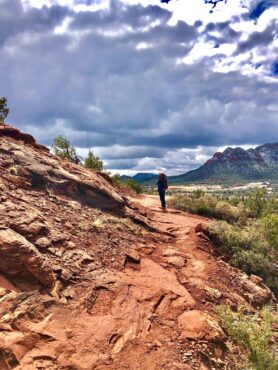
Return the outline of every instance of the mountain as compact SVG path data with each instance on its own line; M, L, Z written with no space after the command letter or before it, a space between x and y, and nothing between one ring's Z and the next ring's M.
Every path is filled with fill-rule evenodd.
M137 174L133 176L133 179L140 183L150 180L157 177L157 175L150 173L137 173Z
M150 173L137 173L136 175L132 176L123 175L121 176L121 180L132 179L136 180L139 183L143 183L147 181L149 181L156 178L157 176L157 175Z
M278 143L272 143L259 146L254 149L245 150L239 147L233 148L229 147L222 152L216 152L213 157L198 169L190 171L185 174L177 176L169 176L169 183L190 183L195 182L212 183L229 183L249 181L270 180L278 180Z

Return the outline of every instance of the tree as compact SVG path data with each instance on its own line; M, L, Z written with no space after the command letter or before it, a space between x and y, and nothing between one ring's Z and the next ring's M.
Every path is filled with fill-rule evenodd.
M9 112L9 110L7 106L7 98L3 97L1 98L0 99L0 124L4 124L5 122L5 120Z
M59 136L55 138L54 139L52 147L56 155L63 159L67 159L68 160L76 163L78 158L75 148L71 145L70 141L62 136Z
M267 204L267 193L266 189L262 188L256 188L250 193L246 201L246 204L250 211L252 216L256 218L260 217L262 214Z
M263 219L264 225L265 236L267 240L273 249L274 248L278 253L278 214L269 214Z
M103 163L101 159L99 157L95 156L91 150L89 150L87 158L86 157L85 162L84 164L86 168L91 169L95 171L102 171L103 169Z

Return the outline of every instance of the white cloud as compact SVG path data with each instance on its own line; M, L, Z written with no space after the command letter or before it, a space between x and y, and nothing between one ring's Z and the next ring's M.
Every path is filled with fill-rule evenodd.
M11 122L34 135L39 141L48 145L59 134L66 136L85 154L90 147L103 159L108 168L129 172L162 170L170 174L183 173L200 165L220 147L231 145L253 145L275 140L278 132L277 77L270 71L277 58L277 23L273 17L276 13L275 8L268 9L255 23L247 18L248 9L241 9L237 0L229 2L211 14L201 0L191 3L185 0L173 1L162 9L157 1L140 1L147 6L131 5L131 0L124 3L114 0L108 8L108 1L89 2L73 1L40 1L30 0L23 13L18 0L3 0L0 4L0 64L2 75L0 96L7 96L11 110ZM1 11L3 1L9 5L5 13ZM194 24L201 17L203 24ZM41 8L44 3L50 7Z

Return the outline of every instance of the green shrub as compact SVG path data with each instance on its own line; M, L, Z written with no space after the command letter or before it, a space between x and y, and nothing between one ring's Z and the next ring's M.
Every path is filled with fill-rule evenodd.
M199 198L204 195L205 195L205 192L203 190L199 189L195 190L192 192L192 197L195 198Z
M278 214L278 197L277 195L275 196L276 195L269 197L266 204L263 212L263 216L266 216L270 214Z
M257 188L250 192L250 193L246 200L246 205L249 209L253 217L257 218L261 216L267 206L267 193L266 189Z
M255 314L245 314L243 309L239 310L239 312L232 312L230 308L226 306L220 306L217 310L220 319L221 325L226 331L232 339L235 342L241 345L249 351L248 358L250 365L249 369L260 370L277 370L278 368L277 348L272 327L273 327L274 323L278 322L277 317L268 307L261 311L261 315Z
M278 214L268 214L263 220L264 228L264 232L266 239L271 246L278 252Z
M217 246L220 253L236 267L241 269L248 274L255 274L263 278L266 284L278 295L278 267L277 263L278 257L278 197L274 195L269 197L265 189L255 189L245 198L241 197L223 198L204 194L197 192L191 195L180 195L173 197L169 203L175 208L192 213L214 218L218 220L210 225L210 237Z
M248 274L254 274L258 275L263 278L267 278L268 276L267 277L269 270L270 262L267 257L264 256L251 250L242 250L238 249L234 254L230 262L235 266L239 268Z
M99 157L95 156L91 150L89 150L88 155L85 159L84 165L85 167L94 171L102 171L103 169L103 163L101 159Z
M110 177L114 186L116 187L120 187L121 184L120 175L121 174L117 173L111 176Z
M210 227L211 238L218 247L219 252L225 256L230 262L234 266L249 274L255 274L263 278L267 285L272 289L275 294L278 294L278 269L275 264L277 260L277 254L270 244L266 237L265 230L264 219L251 222L247 225L242 227L241 225L232 225L224 221L218 221L213 223Z
M235 222L239 220L246 220L246 211L242 205L237 207L230 204L229 202L222 200L210 195L201 195L201 193L197 195L193 193L191 196L187 195L179 195L175 196L170 200L169 204L173 207L180 210L200 215L207 217L211 217L222 220L226 220L231 222Z
M130 189L135 192L139 194L143 193L143 189L142 185L138 183L138 182L133 179L127 179L123 181L122 180L122 185L127 188Z

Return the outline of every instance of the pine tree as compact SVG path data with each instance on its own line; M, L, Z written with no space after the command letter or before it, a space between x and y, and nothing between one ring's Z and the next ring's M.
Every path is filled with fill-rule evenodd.
M102 171L103 169L103 163L100 159L99 157L95 156L91 150L89 150L87 158L85 159L84 166L87 168L91 169L95 171Z
M75 148L71 145L70 141L62 136L59 136L54 139L52 147L56 155L63 159L67 159L68 160L76 163L76 159L77 157Z
M3 97L1 98L0 99L0 124L5 124L5 120L9 112L9 110L7 106L7 98Z

